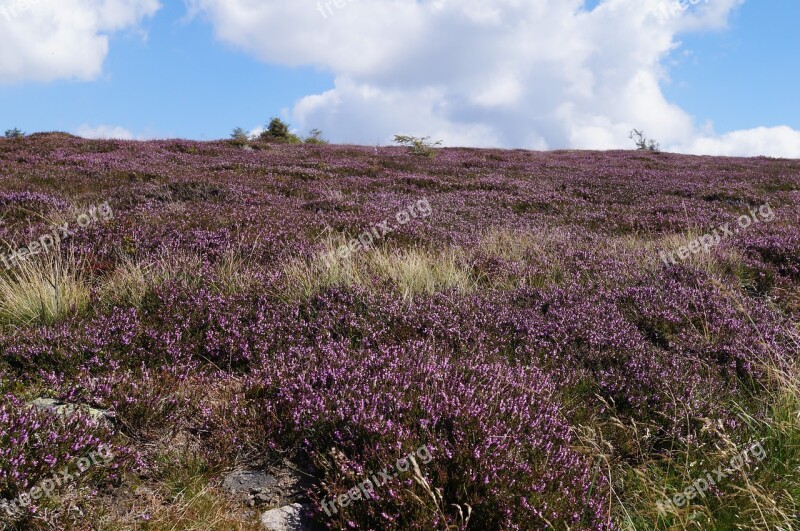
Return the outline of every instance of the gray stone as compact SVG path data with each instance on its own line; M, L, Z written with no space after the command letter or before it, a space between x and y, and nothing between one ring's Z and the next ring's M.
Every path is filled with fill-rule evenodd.
M303 516L303 505L296 503L291 505L267 511L262 515L261 520L262 524L267 531L309 531L311 528Z
M83 405L78 405L61 402L57 400L44 398L38 398L28 403L29 405L59 415L67 417L74 415L79 412L87 414L95 420L99 422L111 423L113 415L107 411L93 408Z
M305 494L305 489L310 486L312 477L308 474L301 472L292 462L286 460L263 468L246 469L233 471L225 475L222 482L223 487L251 507L282 507L294 503L307 501Z
M274 504L279 502L274 493L279 486L279 482L274 476L263 471L251 470L233 471L225 477L223 481L223 485L225 489L247 502L250 506L270 503Z

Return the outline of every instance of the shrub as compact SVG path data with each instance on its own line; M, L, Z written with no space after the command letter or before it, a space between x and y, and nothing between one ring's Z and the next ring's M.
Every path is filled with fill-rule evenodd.
M394 142L400 145L407 146L412 154L419 156L434 158L436 155L435 147L441 145L442 141L431 142L429 137L417 137L402 135L395 135Z
M303 141L307 144L312 144L317 145L328 144L328 141L322 138L322 131L316 128L311 130L309 136Z
M636 129L634 129L630 132L629 137L630 139L634 140L638 150L643 150L655 152L660 152L660 146L658 142L653 139L649 139L644 135L644 131L640 131Z
M5 138L12 139L25 137L25 133L19 129L17 128L13 128L15 129L6 130L5 133Z
M289 125L284 122L278 118L274 116L269 123L267 131L270 136L277 138L289 138L290 133L289 129Z
M266 130L260 134L260 139L265 140L296 144L301 142L299 138L290 132L290 125L284 122L277 117L273 117L269 123Z
M249 135L244 129L240 127L236 127L231 134L231 138L230 143L238 147L242 147L246 145L250 139Z

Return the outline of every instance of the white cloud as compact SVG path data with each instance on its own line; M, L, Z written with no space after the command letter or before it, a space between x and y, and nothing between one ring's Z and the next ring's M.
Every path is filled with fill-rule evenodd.
M91 139L97 139L144 140L147 138L140 136L135 136L131 131L119 126L105 125L92 126L85 124L78 127L75 133L78 136Z
M675 151L697 154L728 156L746 156L756 154L775 157L794 158L800 158L800 131L784 126L768 128L764 127L736 131L719 136L698 136L688 143L675 146Z
M0 56L0 85L28 81L46 82L61 79L91 80L99 76L108 50L108 34L136 26L143 18L153 15L160 7L159 0L0 0L0 35L2 39L2 52Z
M249 131L248 134L250 138L259 137L266 129L265 127L261 126L257 126Z
M666 146L700 149L732 150L753 155L775 147L771 142L780 139L782 152L800 154L792 131L767 134L747 132L703 138L692 116L666 100L660 86L666 79L665 61L679 45L677 38L682 32L725 28L729 14L745 0L604 0L590 11L583 0L341 0L338 9L332 0L287 2L276 0L189 0L194 13L210 18L218 38L270 63L316 66L335 74L334 89L298 100L291 117L304 129L319 127L334 141L369 143L389 140L394 133L428 135L444 139L447 145L497 146L537 148L629 148L629 129L640 128Z

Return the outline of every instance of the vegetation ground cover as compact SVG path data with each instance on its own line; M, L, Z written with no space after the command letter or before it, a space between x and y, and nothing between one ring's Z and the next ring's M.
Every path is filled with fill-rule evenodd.
M52 466L79 458L101 443L114 450L114 466L95 468L63 494L33 501L23 514L0 513L1 523L16 529L257 529L257 517L220 488L224 472L241 466L265 468L287 459L312 478L301 499L319 526L336 529L789 529L798 524L800 402L797 373L800 300L800 161L685 156L651 151L609 152L440 149L435 158L415 156L404 149L252 141L246 151L235 142L85 140L58 133L0 139L0 238L5 252L27 244L93 205L109 202L114 218L79 230L55 251L0 270L0 496L12 500L52 474ZM423 445L431 450L431 461L376 496L327 515L320 505ZM767 203L775 216L673 264L659 258ZM334 261L320 259L425 198L431 215L415 217L370 246ZM765 453L703 493L679 503L663 503L757 442ZM60 418L27 405L40 396L109 412L110 422L85 413Z

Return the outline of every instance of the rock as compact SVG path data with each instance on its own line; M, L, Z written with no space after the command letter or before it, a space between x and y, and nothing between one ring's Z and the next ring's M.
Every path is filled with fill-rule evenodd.
M263 506L280 507L296 502L304 502L303 490L308 484L308 478L303 476L291 462L287 461L279 465L270 467L268 471L255 469L232 471L223 478L223 487L235 495L250 506Z
M223 483L224 488L242 498L250 505L261 505L272 502L273 504L279 501L274 499L272 494L278 485L278 479L264 471L246 470L232 472L225 477Z
M262 525L269 531L310 531L311 527L303 515L304 507L298 503L275 509L270 510L264 513L261 518Z
M113 417L111 413L107 411L93 408L83 405L78 405L61 402L53 399L38 398L28 403L28 405L51 412L57 415L62 415L68 417L80 412L87 414L98 422L110 423Z

